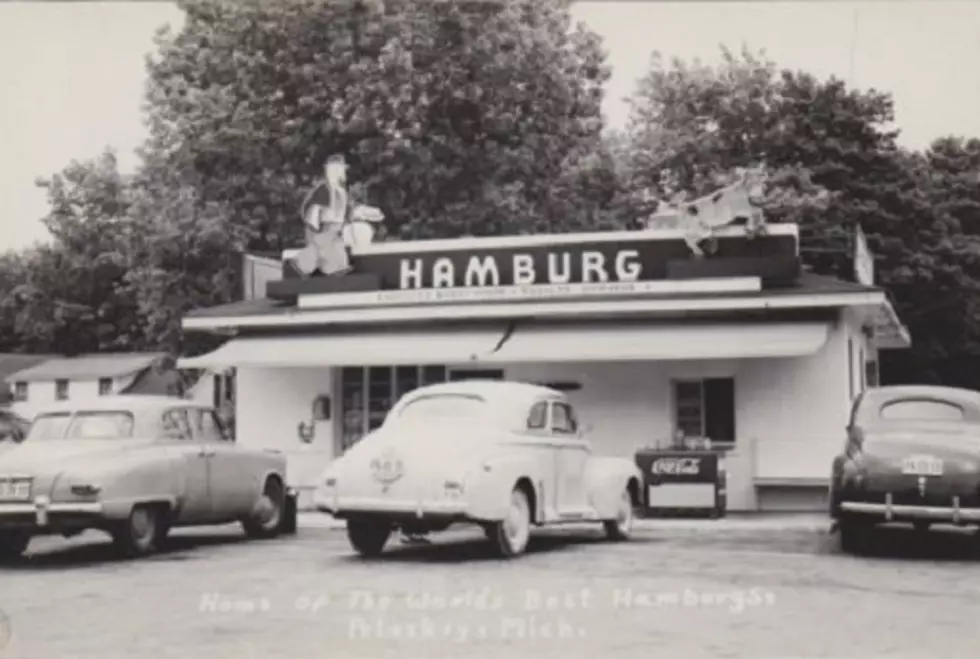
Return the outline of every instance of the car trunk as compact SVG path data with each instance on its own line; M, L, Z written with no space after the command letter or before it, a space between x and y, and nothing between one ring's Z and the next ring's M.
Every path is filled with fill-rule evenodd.
M437 499L443 497L447 480L461 482L467 471L477 466L491 441L488 437L461 429L447 428L400 427L396 429L381 429L344 457L345 466L337 488L342 496L384 498L394 501L407 500L413 501Z
M891 493L895 504L907 502L948 505L954 496L959 497L964 506L969 501L975 503L980 499L980 437L959 427L945 427L941 426L896 430L884 430L868 434L863 442L862 451L868 468L865 483L865 491L876 498L884 499L884 494Z

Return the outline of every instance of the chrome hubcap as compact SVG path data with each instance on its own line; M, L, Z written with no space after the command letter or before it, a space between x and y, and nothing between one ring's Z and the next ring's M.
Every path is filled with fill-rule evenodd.
M280 515L280 507L272 497L267 494L261 498L258 506L257 515L261 524L266 527L271 527L278 524Z
M134 538L141 540L145 540L151 535L153 528L152 518L148 511L144 509L138 509L133 512L131 522L132 531Z
M625 492L622 496L620 502L620 506L617 517L617 524L622 532L629 532L631 528L633 516L632 512L632 502L628 492Z

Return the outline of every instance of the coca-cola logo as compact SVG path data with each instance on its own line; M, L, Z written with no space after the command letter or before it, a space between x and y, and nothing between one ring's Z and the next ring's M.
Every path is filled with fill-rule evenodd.
M651 473L655 475L697 475L700 471L701 458L661 458L654 461L651 466Z

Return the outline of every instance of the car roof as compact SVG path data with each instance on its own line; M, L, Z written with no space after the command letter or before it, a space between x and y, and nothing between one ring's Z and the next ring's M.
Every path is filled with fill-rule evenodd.
M951 401L980 406L980 392L973 390L962 388L934 385L887 385L866 390L864 394L865 398L881 401L908 398L925 398Z
M209 405L199 403L195 401L174 396L143 394L122 394L75 400L59 401L38 406L36 415L62 412L85 411L102 411L115 410L144 411L178 406L205 409L212 409Z
M517 381L491 380L472 379L434 384L417 388L408 395L412 398L427 395L452 393L477 395L489 399L498 401L525 402L529 403L535 399L545 397L564 399L564 394L548 387Z

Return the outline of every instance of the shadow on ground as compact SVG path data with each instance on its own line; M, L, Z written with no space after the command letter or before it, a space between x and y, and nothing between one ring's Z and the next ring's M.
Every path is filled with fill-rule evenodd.
M882 526L875 529L860 556L869 558L899 560L904 560L980 562L980 534L973 530L944 528L922 532L907 527L897 526ZM834 535L832 539L837 540L838 536Z
M449 540L440 539L437 533L430 542L417 544L401 544L395 535L390 541L381 557L369 559L352 554L343 559L349 561L374 561L394 563L434 563L487 562L513 560L503 558L496 554L491 544L483 536L481 532L471 536ZM540 532L531 536L525 556L530 556L572 552L593 545L612 545L601 533L593 535L581 533L573 534L565 532ZM661 540L647 537L634 537L628 542L632 545L661 542Z
M205 548L245 543L248 539L242 534L216 532L169 536L163 546L155 553L147 557L131 559L120 556L108 536L94 533L86 538L84 545L70 542L50 547L52 542L49 538L35 539L34 543L43 542L46 546L39 551L32 546L26 556L16 561L0 564L0 571L23 570L37 570L96 567L114 564L123 564L138 561L181 561L202 559L206 557Z

